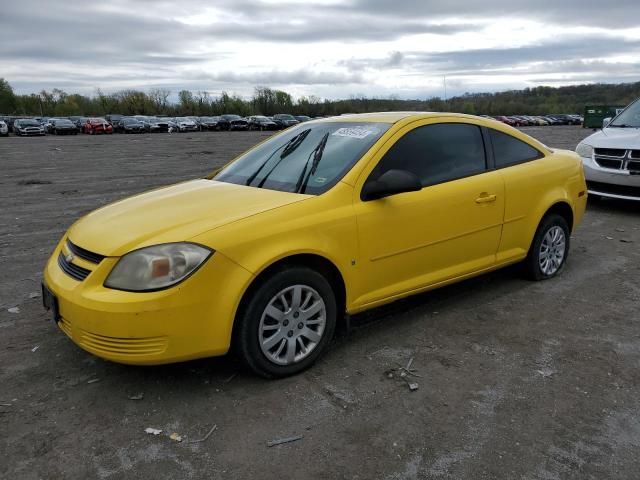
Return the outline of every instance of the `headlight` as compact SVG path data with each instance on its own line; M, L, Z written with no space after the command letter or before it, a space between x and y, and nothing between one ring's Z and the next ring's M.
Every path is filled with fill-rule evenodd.
M139 292L165 289L182 281L193 273L212 255L213 251L205 247L191 243L171 243L144 248L128 253L121 258L112 270L104 283L105 287L114 289Z
M576 147L576 153L580 156L586 158L592 158L593 152L593 148L592 146L582 142Z

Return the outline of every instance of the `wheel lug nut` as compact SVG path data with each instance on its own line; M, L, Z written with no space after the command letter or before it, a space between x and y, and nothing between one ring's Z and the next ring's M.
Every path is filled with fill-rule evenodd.
M298 324L298 329L302 329L303 327L303 323L301 322L299 323Z
M299 312L295 312L293 316L295 317L293 318L298 318L299 316Z
M288 326L289 324L289 320L285 319L283 322L283 324L284 326Z
M289 331L288 331L287 335L288 337L292 337L294 332L291 330Z

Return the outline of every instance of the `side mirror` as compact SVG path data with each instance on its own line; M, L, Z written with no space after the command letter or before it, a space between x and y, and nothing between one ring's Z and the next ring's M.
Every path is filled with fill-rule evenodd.
M603 128L606 128L611 123L612 119L611 117L608 117L603 120Z
M389 170L382 175L376 180L370 180L366 182L361 193L361 199L364 201L370 201L406 192L421 191L422 185L418 177L414 174L408 171L402 170Z

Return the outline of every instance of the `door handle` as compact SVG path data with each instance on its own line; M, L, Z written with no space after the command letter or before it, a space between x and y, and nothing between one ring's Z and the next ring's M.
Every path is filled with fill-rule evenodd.
M493 194L489 194L485 192L480 195L475 201L478 204L483 204L488 203L495 202L497 198L497 195Z

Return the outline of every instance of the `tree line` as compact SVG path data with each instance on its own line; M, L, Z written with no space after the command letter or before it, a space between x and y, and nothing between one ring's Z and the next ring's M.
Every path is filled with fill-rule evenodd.
M539 87L493 93L468 93L445 100L438 97L421 100L404 100L396 98L379 98L355 97L339 100L322 99L315 96L305 96L295 99L287 92L266 87L256 87L251 98L247 99L237 95L223 92L218 96L212 96L208 92L183 90L178 92L176 101L172 99L172 91L161 88L153 88L147 91L129 89L107 94L99 89L92 96L69 93L57 88L29 94L16 94L7 80L0 78L0 114L11 115L50 116L69 116L73 115L102 116L109 113L176 116L183 115L204 116L231 113L247 116L254 114L271 115L279 113L290 113L299 115L320 116L381 111L446 111L482 115L538 115L558 113L583 113L585 105L626 105L640 96L640 82L623 84L596 84L560 87Z

